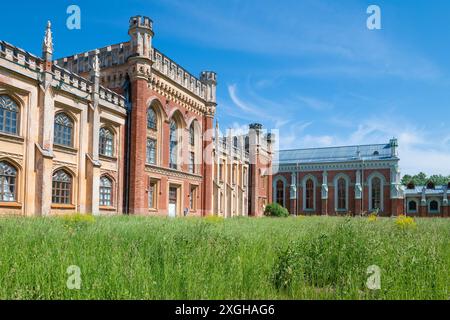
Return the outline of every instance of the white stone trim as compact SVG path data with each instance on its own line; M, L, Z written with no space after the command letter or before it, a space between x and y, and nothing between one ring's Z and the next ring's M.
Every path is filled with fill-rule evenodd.
M384 213L384 188L386 184L386 178L379 172L373 172L373 173L369 175L367 179L368 189L369 190L368 195L368 202L369 206L368 206L370 211L375 209L372 206L372 180L376 177L380 178L381 182L380 204L380 211Z
M316 190L318 185L318 181L316 177L315 176L311 174L307 174L302 180L302 187L303 211L308 212L315 212L316 210ZM314 187L313 188L314 192L313 193L313 209L307 209L306 206L306 183L310 178L313 182Z
M406 210L407 214L415 214L419 213L420 204L420 200L416 198L407 198L406 201ZM409 203L411 202L415 202L416 204L416 209L415 211L411 211L409 208Z
M288 185L288 183L287 179L283 176L277 175L273 180L272 186L273 190L273 203L276 203L277 201L277 185L278 181L282 181L283 183L283 207L286 207L286 189Z
M335 176L333 180L334 190L334 204L335 212L345 212L349 210L349 188L351 179L348 175L343 173L340 173ZM343 209L339 209L338 206L338 182L342 177L345 181L346 203L346 207Z

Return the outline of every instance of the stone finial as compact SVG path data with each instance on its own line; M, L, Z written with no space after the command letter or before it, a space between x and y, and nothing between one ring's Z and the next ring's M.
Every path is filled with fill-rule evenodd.
M100 73L100 62L98 53L100 52L96 51L93 59L92 66L92 70L95 74L97 77Z
M47 25L44 39L43 46L43 57L46 61L50 61L52 60L53 50L53 40L51 28L51 22L49 21L48 20Z

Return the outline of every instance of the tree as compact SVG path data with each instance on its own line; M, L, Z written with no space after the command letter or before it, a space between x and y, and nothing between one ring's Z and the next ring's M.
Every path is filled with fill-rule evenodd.
M406 186L407 185L411 182L413 182L415 186L425 186L429 181L433 182L436 186L443 185L447 185L450 181L450 176L447 177L440 174L438 175L433 175L429 177L425 174L425 173L421 172L418 174L413 176L409 175L404 175L401 181L402 184Z

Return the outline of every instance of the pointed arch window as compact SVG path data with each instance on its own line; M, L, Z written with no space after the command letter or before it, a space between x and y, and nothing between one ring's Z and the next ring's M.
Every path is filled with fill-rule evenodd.
M337 186L337 193L338 191L337 198L337 209L340 210L346 210L347 208L347 188L346 181L344 178L340 178L338 181Z
M381 191L382 193L381 186L381 180L379 177L375 177L372 179L371 186L372 191L371 196L371 209L376 210L376 209L381 210Z
M276 185L276 202L280 205L284 206L284 185L283 181L279 180Z
M312 179L308 179L306 183L306 187L305 194L306 192L305 201L305 209L308 210L313 210L314 208L314 183Z
M5 161L1 161L0 164L0 201L5 202L12 202L16 201L16 192L17 174L17 170L11 165Z
M157 118L155 110L153 108L149 108L147 112L147 128L150 129L157 130Z
M408 202L408 211L412 213L418 212L417 211L417 202L413 200L412 200Z
M432 200L431 202L430 200L429 207L429 212L432 213L438 213L439 211L439 202L436 200Z
M18 134L18 121L19 109L17 105L9 96L5 95L0 95L0 131L11 134Z
M169 149L170 155L169 164L171 169L177 169L177 165L178 155L177 156L178 150L177 151L178 142L177 129L177 125L174 119L171 119L170 124L170 151Z
M114 142L114 135L112 131L110 129L106 128L102 128L100 129L99 138L99 154L111 157L113 156Z
M71 147L73 146L73 121L64 113L60 113L55 116L54 125L54 143L58 145L66 146Z
M57 204L71 204L72 192L72 176L66 171L61 169L57 171L53 174L52 183L52 203Z
M106 206L111 207L113 203L113 184L112 180L108 177L103 175L100 179L100 206Z

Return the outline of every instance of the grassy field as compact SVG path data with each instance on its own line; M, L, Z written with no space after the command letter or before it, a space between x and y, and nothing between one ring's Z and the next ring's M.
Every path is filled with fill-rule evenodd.
M74 218L0 218L0 299L450 299L450 219L419 219L414 223L397 223L396 219L338 218L319 217L275 219L234 219L225 221L217 218L172 220L160 218L130 217L122 216L89 220ZM367 267L375 265L381 269L381 290L370 290L366 287ZM68 279L67 268L72 265L80 266L82 282L80 290L69 290L66 285Z

